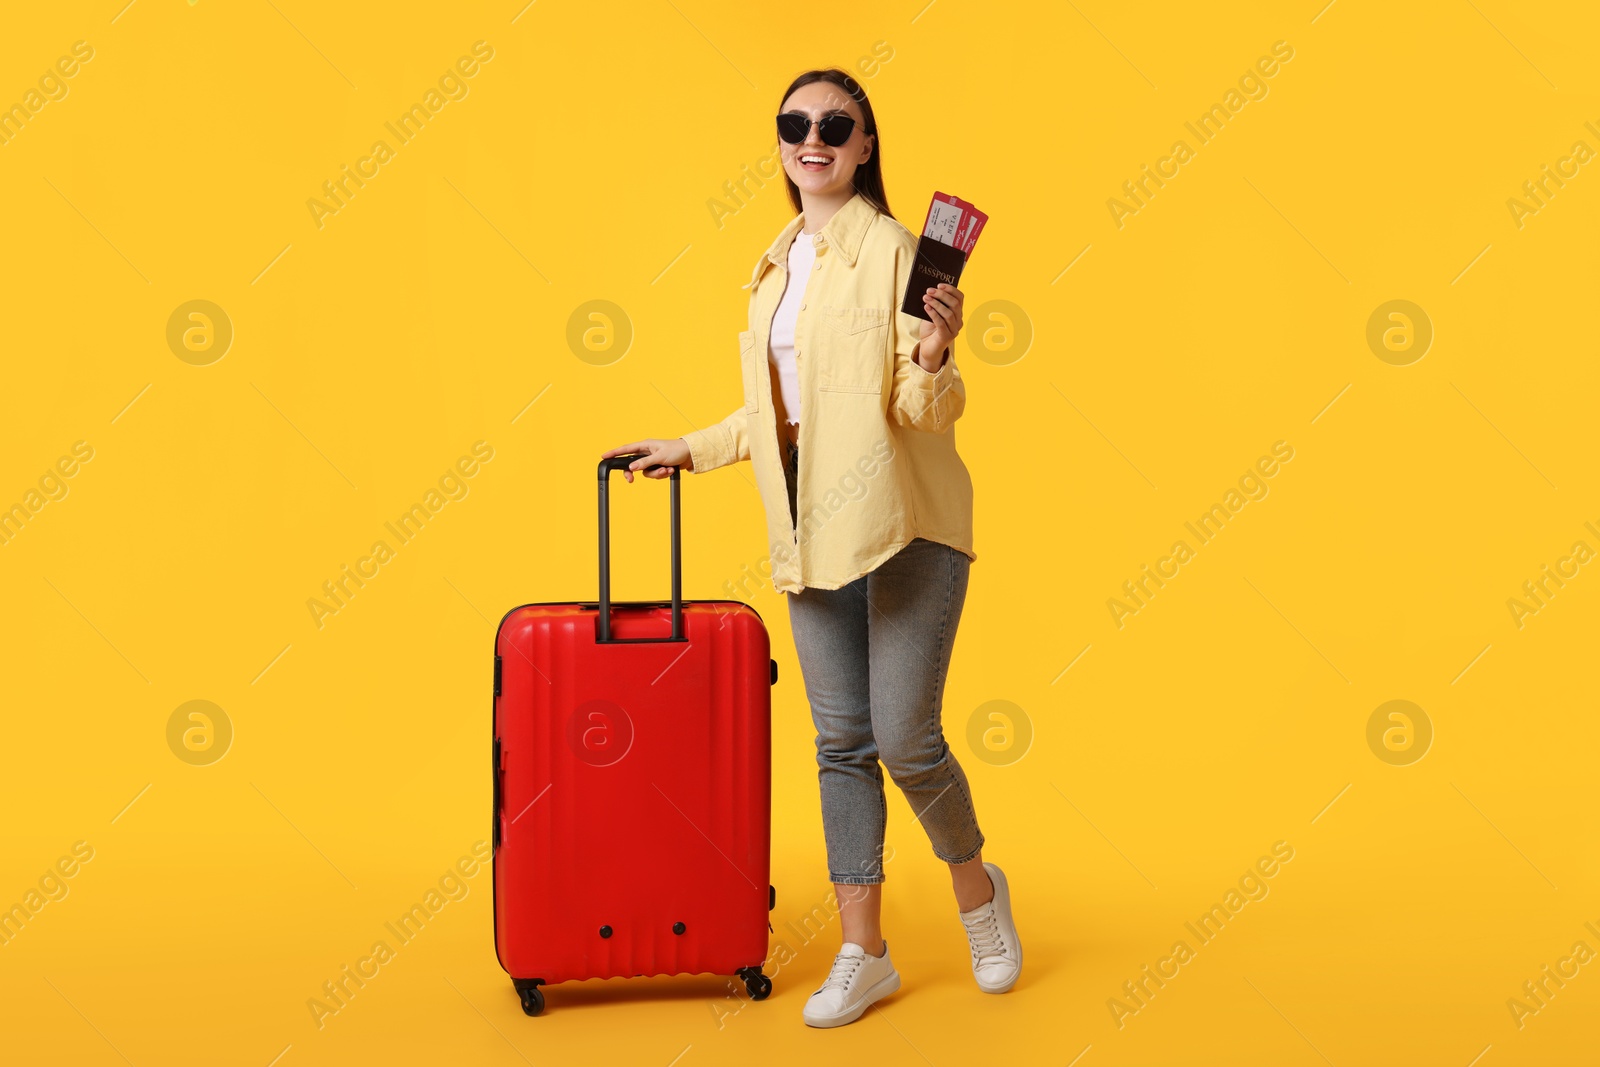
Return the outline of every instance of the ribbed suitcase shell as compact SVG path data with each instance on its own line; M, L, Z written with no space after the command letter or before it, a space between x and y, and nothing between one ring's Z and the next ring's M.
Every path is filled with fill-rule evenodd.
M498 685L493 720L497 768L493 873L495 937L498 960L512 978L550 983L588 978L706 972L731 975L762 964L767 953L770 857L770 641L760 617L749 605L723 601L683 601L684 641L596 643L597 603L529 604L504 617L496 638ZM671 635L670 604L612 602L613 637L622 639Z

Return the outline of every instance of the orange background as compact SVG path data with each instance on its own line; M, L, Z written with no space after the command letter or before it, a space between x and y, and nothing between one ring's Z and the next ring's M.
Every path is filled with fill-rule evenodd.
M0 906L55 891L0 950L15 1062L308 1064L381 1061L751 1063L861 1056L896 1062L1562 1065L1591 1062L1600 979L1589 963L1519 1024L1507 1003L1582 942L1600 951L1592 657L1600 579L1570 561L1575 541L1600 548L1592 316L1600 179L1580 163L1532 215L1507 206L1581 142L1600 149L1594 13L1581 4L1248 5L814 4L799 10L714 2L348 5L111 0L18 8L0 38L0 103L41 101L0 147L7 387L0 396L0 503L28 509L0 550L8 672ZM891 207L914 228L935 188L963 195L992 216L963 282L969 321L958 346L970 404L955 432L977 487L977 558L946 697L946 733L972 779L989 853L1010 875L1028 968L1006 997L976 992L945 872L892 789L886 925L905 987L849 1029L807 1031L799 1012L838 944L828 898L810 726L781 599L759 580L744 597L767 618L783 677L774 692L774 943L792 948L767 1002L743 1005L713 975L558 985L544 1018L526 1019L493 956L488 873L439 883L488 831L491 640L500 614L521 602L594 596L594 461L606 447L710 424L738 403L737 341L751 265L790 215L781 184L725 190L772 152L778 97L795 73L832 62L856 70L876 105ZM685 594L717 598L767 551L748 469L685 478ZM665 593L664 486L617 491L619 596ZM1294 852L1151 999L1120 1019L1112 1004L1280 841ZM1131 616L1107 608L1282 440L1294 454ZM308 205L481 42L494 54L443 88L436 113L321 224ZM436 888L434 919L320 1028L306 1004ZM440 487L438 512L373 573L361 562L395 519ZM1184 139L1191 156L1120 225L1108 204ZM1242 90L1223 130L1203 144L1186 128L1241 84L1279 41L1294 54ZM319 626L306 604L350 565L373 575ZM1548 564L1570 575L1521 626L1508 605ZM480 440L493 452L468 478L439 483ZM81 40L94 52L67 77L39 82ZM598 299L610 342L574 345ZM81 841L94 855L55 882L46 874ZM79 441L94 453L67 477L48 474ZM216 333L182 340L200 299ZM803 941L789 924L821 907L821 933Z

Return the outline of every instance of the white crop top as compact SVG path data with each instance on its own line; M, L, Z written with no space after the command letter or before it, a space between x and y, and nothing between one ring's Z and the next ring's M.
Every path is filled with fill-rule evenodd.
M798 423L801 409L794 341L795 324L815 258L814 234L807 234L802 231L797 232L788 254L786 287L771 324L769 344L769 359L778 370L780 389L787 422L792 425Z

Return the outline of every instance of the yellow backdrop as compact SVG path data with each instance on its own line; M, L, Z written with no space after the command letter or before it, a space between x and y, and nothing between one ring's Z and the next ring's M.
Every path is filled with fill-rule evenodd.
M1600 613L1600 483L1594 472L1594 236L1600 217L1594 12L1577 3L979 4L967 0L776 7L705 0L328 5L289 0L100 0L10 9L0 47L0 185L6 211L0 557L6 651L0 971L8 1061L98 1064L580 1063L921 1062L1552 1065L1591 1062L1600 991L1593 645ZM761 576L763 521L747 467L684 479L685 595L747 599L766 617L783 675L774 693L775 995L747 1004L711 975L554 986L544 1018L525 1019L493 953L487 868L491 637L515 604L594 596L594 462L603 448L712 423L738 404L737 347L751 265L788 217L770 118L795 73L829 63L855 70L877 107L891 207L915 229L936 188L974 200L992 218L963 280L969 319L958 348L970 401L956 432L977 489L977 558L946 697L946 733L973 780L989 855L1009 872L1028 968L1007 997L975 991L945 872L893 790L885 922L905 988L845 1031L807 1031L799 1012L838 944L825 873L810 724L781 599ZM665 594L665 486L617 482L618 595ZM390 926L420 902L432 918L403 938Z

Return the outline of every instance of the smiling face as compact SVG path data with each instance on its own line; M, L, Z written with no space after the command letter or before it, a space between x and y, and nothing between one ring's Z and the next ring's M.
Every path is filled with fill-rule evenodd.
M786 173L803 194L823 198L852 191L855 169L870 159L876 138L863 132L864 116L860 106L837 86L826 81L816 81L800 87L784 101L779 113L800 113L817 122L832 114L844 114L856 122L849 138L841 146L829 146L824 142L816 125L811 126L804 142L795 146L780 140L782 162Z

